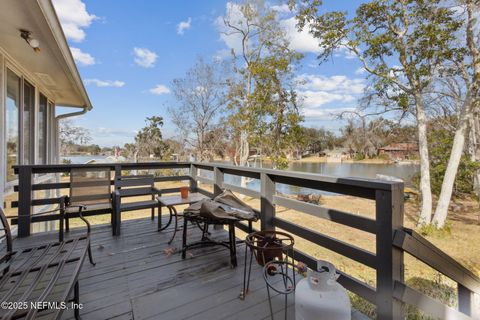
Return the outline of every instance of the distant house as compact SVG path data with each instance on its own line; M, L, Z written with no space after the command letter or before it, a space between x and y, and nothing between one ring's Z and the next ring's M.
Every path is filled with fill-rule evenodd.
M419 152L418 145L415 143L395 143L379 148L379 155L387 154L391 160L401 160L410 159Z
M325 156L326 154L326 162L332 162L336 163L337 162L342 162L342 161L351 159L351 157L348 148L337 148L335 149L326 151Z

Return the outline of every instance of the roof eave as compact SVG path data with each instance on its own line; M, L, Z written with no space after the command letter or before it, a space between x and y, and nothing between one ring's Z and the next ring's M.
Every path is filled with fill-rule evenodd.
M57 15L52 3L51 0L37 0L38 5L42 11L47 22L63 57L72 77L72 81L73 81L79 93L82 97L84 101L84 106L76 106L78 107L82 107L88 110L92 110L92 105L81 78L68 44L64 33Z

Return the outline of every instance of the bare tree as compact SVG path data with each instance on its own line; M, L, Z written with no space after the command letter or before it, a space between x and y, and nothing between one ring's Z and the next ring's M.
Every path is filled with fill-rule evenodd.
M457 59L453 60L454 72L454 76L459 76L464 82L465 94L461 101L461 105L458 116L458 124L456 129L451 152L442 185L441 191L438 202L432 222L439 228L444 227L447 216L448 209L456 176L464 148L467 135L468 126L472 123L472 119L475 109L479 109L480 97L479 99L480 79L480 35L478 22L476 17L480 8L480 4L478 0L464 0L463 5L466 14L459 17L466 17L464 28L464 36L466 48L464 55ZM474 131L476 127L472 127Z
M175 107L170 107L169 111L173 119L173 122L181 134L183 141L195 151L197 156L197 160L203 161L211 159L218 142L217 136L211 134L216 131L220 137L222 134L217 131L221 128L222 117L226 108L227 96L226 92L228 79L225 75L227 74L227 69L223 64L213 63L208 63L200 58L192 68L187 71L185 77L173 80L172 85L173 92L178 103Z
M80 126L75 126L72 121L68 119L60 120L59 128L59 132L60 150L61 154L68 154L71 150L74 145L78 144L83 145L88 144L91 140L90 130Z

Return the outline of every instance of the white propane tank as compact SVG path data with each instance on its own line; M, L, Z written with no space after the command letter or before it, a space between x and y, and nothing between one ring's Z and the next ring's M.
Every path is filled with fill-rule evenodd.
M319 260L317 263L317 271L307 269L307 277L299 281L296 286L295 293L295 320L351 320L351 304L345 288L336 281L338 277L335 266L328 262Z

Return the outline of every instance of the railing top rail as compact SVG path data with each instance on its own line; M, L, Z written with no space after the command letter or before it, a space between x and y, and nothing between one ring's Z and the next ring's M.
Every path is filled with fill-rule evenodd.
M83 164L62 164L30 165L17 165L13 166L15 173L18 174L20 168L30 168L33 173L43 173L66 172L74 168L103 168L107 167L113 170L119 165L123 170L134 169L188 168L191 164L201 167L216 167L238 173L244 172L246 176L265 174L275 177L291 178L301 180L307 180L339 185L362 188L373 190L385 190L390 191L403 190L403 183L397 182L374 179L369 179L354 177L342 177L325 175L295 171L288 171L259 168L254 168L218 163L188 162L141 162L137 163L105 163Z
M480 294L480 278L470 270L419 234L413 230L406 228L404 228L395 232L394 241L394 245L400 248L428 265L434 269L450 278L454 281L479 294Z
M187 168L190 166L190 162L170 162L150 162L128 163L103 163L81 164L57 164L15 165L13 166L15 174L18 174L20 168L30 168L32 171L32 173L42 173L67 172L71 169L92 168L110 168L113 170L118 166L125 170L132 169L149 169L178 168Z
M369 189L393 191L399 190L403 190L403 183L376 179L369 179L354 177L342 177L295 171L289 171L259 168L255 168L218 163L213 163L193 162L190 164L201 166L216 167L222 169L227 169L237 171L242 171L252 173L260 174L264 173L272 176L285 177L289 177L299 179L310 180L327 183L352 186Z

